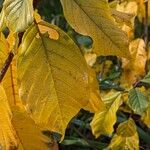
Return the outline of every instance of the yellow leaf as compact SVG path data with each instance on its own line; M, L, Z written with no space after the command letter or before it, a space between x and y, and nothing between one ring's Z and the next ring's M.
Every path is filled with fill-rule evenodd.
M124 2L120 4L117 5L116 9L119 11L126 13L133 14L135 17L137 15L138 7L136 2L134 1L130 1L132 2Z
M141 22L143 21L143 18L145 18L145 0L137 0L138 8L138 17ZM150 11L148 11L148 22L150 25ZM150 1L148 0L148 10L150 10Z
M123 25L122 26L122 30L126 32L129 38L129 39L133 39L134 37L134 27L135 17L137 16L137 12L138 8L137 3L134 1L129 2L127 1L123 1L123 2L117 5L116 10L118 11L126 14L126 18L128 18L131 16L127 17L127 14L129 14L133 16L129 21L128 19L128 22Z
M14 36L13 32L10 32L6 40L7 40L7 41L9 45L9 50L8 51L15 49L13 48L15 41L15 34Z
M9 48L9 46L3 34L0 32L0 69L2 67L7 57L7 53Z
M104 104L101 98L99 89L98 84L96 77L96 75L94 71L94 69L93 71L90 67L89 69L89 84L90 92L90 96L88 104L84 109L89 111L93 113L97 113L95 112L100 111L104 109Z
M48 148L48 144L50 141L47 137L42 134L42 132L41 128L38 127L33 120L32 120L23 107L16 106L12 108L13 113L12 122L13 125L17 135L17 137L19 141L18 150L50 150L50 145Z
M16 63L16 59L14 59L12 63L10 65L6 73L2 83L6 93L10 106L13 106L20 103L19 95L18 91L17 80L17 74Z
M111 12L107 0L78 0L61 0L64 12L66 18L70 24L75 30L81 34L88 36L90 36L93 40L93 50L96 54L101 55L116 55L121 57L130 58L130 56L128 48L128 39L126 33L122 31L122 30L118 28L112 16L111 17Z
M121 11L117 11L116 9L111 9L112 14L116 21L118 23L122 25L123 24L125 24L132 27L132 22L131 24L132 21L131 20L133 19L134 15L130 13L126 13Z
M12 63L10 65L6 73L2 82L3 87L5 90L5 92L7 96L8 101L10 105L11 106L16 105L14 104L20 103L19 99L17 83L17 77L16 64L16 60L14 59ZM4 64L6 59L11 46L11 42L15 41L13 40L14 38L12 33L10 33L9 37L10 38L6 40L4 36L3 36L1 32L0 47L0 59L1 57L0 62L0 69Z
M84 56L86 61L89 66L93 66L96 61L97 55L95 54L90 53L86 53Z
M38 31L42 34L45 34L47 31L50 39L58 40L59 39L59 35L57 31L51 28L45 26L44 29L42 25L38 24L38 29L41 31ZM36 20L37 24L38 23L43 21L40 15L36 12L34 12L34 16ZM40 38L40 36L38 33L36 37L39 38Z
M121 93L119 92L115 92L117 93L113 93L109 94L107 98L103 99L102 99L106 106L106 108L102 111L97 112L94 117L91 123L91 125L92 131L96 138L100 136L102 134L112 134L113 130L114 132L113 126L116 122L117 116L116 118L116 113L118 109L122 102L121 99Z
M42 21L43 21L39 13L38 14L38 10L35 10L34 13L34 17L37 23L41 22Z
M104 150L139 150L139 139L138 135L136 131L136 126L133 120L131 119L130 119L127 121L122 123L118 126L117 131L112 140L111 141L110 145Z
M4 89L0 86L0 149L3 150L7 150L12 149L16 147L17 147L17 142L15 134L13 127L11 123L11 113L7 99Z
M132 58L131 60L123 59L122 58L123 63L122 68L123 66L123 74L121 80L122 84L123 84L127 87L129 87L137 81L141 79L141 77L145 75L145 67L147 58L147 54L145 50L145 44L143 40L141 39L137 39L133 41L130 44L130 51Z
M9 28L14 32L21 32L28 28L29 26L33 21L33 0L5 0L4 2L2 11L4 12L4 21Z
M70 120L78 113L80 109L87 105L89 96L88 78L87 67L86 63L79 49L69 36L68 36L62 31L56 27L47 23L41 22L37 25L32 25L26 32L23 38L21 51L20 51L18 59L18 75L19 91L19 95L29 111L31 112L33 117L38 124L44 126L52 131L61 133L64 137L65 130ZM46 33L45 29L49 30L55 30L59 36L59 40L50 39L48 30ZM44 34L41 33L39 27L44 29ZM40 37L36 37L37 33Z

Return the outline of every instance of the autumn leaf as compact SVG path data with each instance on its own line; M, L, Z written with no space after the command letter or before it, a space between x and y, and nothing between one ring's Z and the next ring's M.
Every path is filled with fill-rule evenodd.
M61 30L54 26L47 23L41 22L41 23L33 25L27 30L23 38L21 51L20 51L18 59L18 73L19 91L20 97L28 110L31 112L35 122L43 126L52 131L60 133L64 136L65 130L69 122L79 111L83 107L87 105L89 96L88 85L88 80L87 67L84 59L75 43Z
M17 83L17 74L16 63L16 59L14 59L12 63L10 65L2 82L2 84L5 90L10 107L11 106L13 106L20 103L21 102L19 98L18 88Z
M142 20L145 16L146 11L145 10L145 0L137 0L138 8L138 18L142 23ZM148 11L148 24L150 24L150 11ZM150 1L148 0L148 10L150 10Z
M118 11L125 14L126 15L123 15L125 19L124 21L125 23L121 25L122 30L126 32L128 36L129 39L132 40L133 40L134 36L134 32L135 18L137 16L138 6L136 2L137 1L122 1L122 2L117 4L116 9ZM132 18L129 17L132 16Z
M17 83L17 76L16 63L16 59L14 59L12 63L10 65L6 73L2 82L3 87L5 90L5 92L7 96L8 101L10 105L10 106L14 106L15 104L20 103L19 99ZM4 64L8 54L6 53L9 53L11 45L11 41L13 44L13 40L4 39L6 38L4 36L1 32L0 47L0 52L1 50L0 56L1 60L0 58L0 69ZM11 35L11 39L12 39L12 33Z
M137 39L131 42L129 47L132 59L131 60L123 59L122 60L122 64L123 72L121 78L121 82L123 86L124 84L124 87L128 88L132 85L134 84L142 78L145 74L145 67L147 58L147 54L145 50L145 44L143 40L144 39Z
M94 70L90 68L88 69L89 75L89 86L90 92L88 105L87 106L82 109L84 109L93 113L95 113L104 109L104 104L101 98L100 92L97 79L96 80L96 75Z
M5 22L8 27L14 32L21 32L28 28L29 26L33 21L33 0L5 0L5 2L4 2L2 11L3 13L1 17L1 21ZM2 23L1 24L1 26L4 24Z
M92 53L86 53L84 56L86 61L88 65L92 67L96 61L97 55Z
M13 125L16 132L18 141L19 141L18 150L50 150L50 145L48 148L48 143L49 145L50 141L47 137L42 134L42 129L37 126L33 120L32 120L23 107L16 106L12 108L13 113L12 122Z
M7 58L7 53L9 46L3 34L4 33L0 33L0 69L2 67L4 63L6 58Z
M139 140L138 135L136 131L136 126L133 120L131 119L128 120L120 124L117 129L116 133L112 139L110 145L104 150L123 150L127 149L132 150L139 150Z
M96 54L101 55L116 55L121 57L130 58L130 54L128 48L128 39L126 34L122 30L118 28L114 21L113 17L111 16L111 12L107 0L100 0L102 1L96 0L81 0L83 1L77 0L61 0L65 16L69 23L75 30L77 32L84 35L89 36L93 39L93 50Z
M132 21L131 20L133 19L134 15L131 13L127 13L119 11L118 11L115 9L111 9L112 14L116 21L118 23L122 25L125 24L132 27L132 22L131 24Z
M16 137L13 126L12 127L11 120L12 115L11 113L5 92L2 86L0 86L0 149L5 150L12 149L16 147L17 147L17 142Z
M106 106L106 107L102 112L102 110L98 112L95 114L93 119L91 123L91 125L92 131L96 138L100 136L102 134L108 134L110 135L114 131L113 126L116 122L117 116L116 118L116 113L118 109L122 102L121 99L121 93L119 92L115 92L117 93L109 93L108 97L104 99L102 99Z

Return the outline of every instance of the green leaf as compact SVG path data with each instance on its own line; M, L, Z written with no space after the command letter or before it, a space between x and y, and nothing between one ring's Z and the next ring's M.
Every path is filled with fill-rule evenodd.
M121 99L121 93L119 92L115 92L117 93L111 93L111 95L109 95L109 97L103 100L106 106L106 107L107 108L102 111L95 113L94 117L91 123L91 126L93 134L97 137L96 138L100 136L102 134L112 134L112 133L114 130L113 126L116 122L117 116L116 118L116 113L118 109L122 102Z
M29 26L33 21L33 0L5 0L5 3L4 1L2 12L3 12L2 16L1 21L2 22L4 21L9 28L14 32L21 32L28 28ZM3 23L0 23L2 27Z
M142 82L150 84L150 70L148 73L141 81Z
M98 142L96 141L91 140L85 141L85 139L79 138L70 137L66 137L65 139L61 144L66 146L70 146L70 148L74 146L77 146L81 148L81 147L88 148L93 148L93 147L98 149L102 149L106 147L108 145L105 143L103 143L99 141Z
M113 17L111 16L111 12L107 0L61 0L65 16L69 23L75 30L77 32L84 35L89 36L93 39L93 51L99 55L117 55L117 56L129 58L130 54L128 48L128 39L126 33L119 29L116 24Z
M25 110L21 107L13 107L13 112L12 123L15 129L17 136L18 139L20 143L19 144L18 149L21 150L50 150L50 147L48 147L48 143L51 141L47 137L42 134L41 128L38 127L35 123L30 117Z
M110 145L104 150L126 150L124 149L131 150L139 150L139 139L138 135L136 131L136 126L133 120L131 119L129 119L129 120L122 123L118 126L117 131L112 140L111 141Z
M137 89L131 89L129 93L129 98L127 102L127 103L129 106L136 114L141 115L145 112L147 108L149 103L148 98L146 95Z
M36 122L41 125L52 131L60 133L64 136L66 127L71 119L78 113L81 108L85 107L88 103L89 94L87 66L85 61L77 45L72 41L70 37L57 27L43 22L38 23L40 24L33 25L27 30L23 38L22 47L19 54L18 61L18 72L19 90L20 96L22 100L25 104L27 108L31 113Z

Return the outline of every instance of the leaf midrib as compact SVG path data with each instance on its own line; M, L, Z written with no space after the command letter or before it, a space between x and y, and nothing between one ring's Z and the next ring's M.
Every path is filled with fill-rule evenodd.
M90 17L91 22L93 22L97 28L101 31L102 31L102 33L115 45L120 51L120 47L118 47L118 45L110 38L108 34L105 34L107 33L103 31L102 28L100 28L98 24L88 15L82 7L80 7L80 5L74 0L73 0L75 3L83 12L89 19ZM124 53L125 55L127 54L125 53ZM121 52L123 52L122 50Z
M51 71L51 75L53 79L54 79L53 75L52 71L53 72L51 68L51 65L49 61L50 61L49 57L48 56L47 50L48 50L46 47L43 37L37 24L36 25L37 29L41 38L42 44L44 48L44 53L46 57L48 63L47 63L49 67L48 66L50 73ZM55 87L56 84L54 80L53 80L52 80L54 87L56 97L58 105L59 105L59 111L61 116L64 116L61 114L63 114L60 108L61 108L60 105L59 100L58 102L59 97L58 99L58 94L56 88L55 89L56 85ZM62 132L64 128L63 123L64 125L63 121L63 117L59 117L61 118L61 124L62 130L61 128ZM47 102L48 101L46 101L45 106Z

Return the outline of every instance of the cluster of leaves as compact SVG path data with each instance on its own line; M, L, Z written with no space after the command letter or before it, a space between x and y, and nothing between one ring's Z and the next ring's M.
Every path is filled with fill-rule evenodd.
M63 27L70 33L67 34L57 26L61 26L58 21L60 18L64 21L63 14L53 19L53 15L49 18L42 18L33 7L33 0L5 0L2 7L0 23L0 90L0 149L5 150L13 149L24 150L37 150L58 149L55 139L58 134L61 135L60 142L64 145L81 143L85 146L95 149L121 149L138 150L140 145L139 136L145 143L149 144L149 135L142 130L143 126L147 131L150 126L150 106L149 99L150 71L149 60L148 41L147 30L150 20L145 9L148 2L141 0L115 0L111 1L103 0L60 0L65 18L69 24L64 23ZM96 139L103 135L112 140L108 143L102 143L98 140L93 142L86 138L73 125L73 130L84 138L80 141L76 138L71 139L70 141L65 139L65 132L71 120L77 126L90 130ZM77 118L73 119L82 108L90 114L88 120L83 121ZM137 19L141 25L143 22L144 30L140 37L135 36L135 23ZM50 1L54 5L58 5L58 1ZM44 131L48 134L49 137L41 133ZM68 28L73 29L71 33ZM9 31L7 36L5 30ZM58 10L61 11L60 5ZM45 22L44 19L50 22Z

